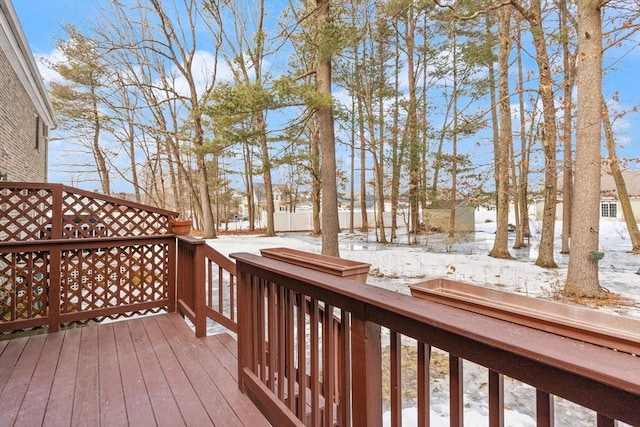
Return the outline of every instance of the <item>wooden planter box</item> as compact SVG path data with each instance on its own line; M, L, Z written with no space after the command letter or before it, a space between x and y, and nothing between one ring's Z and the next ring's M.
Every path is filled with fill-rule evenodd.
M640 355L640 321L632 318L602 312L552 301L544 300L453 281L446 279L435 279L409 286L413 297L422 298L538 329L575 339L638 355Z
M267 258L273 259L304 267L361 282L365 284L369 272L370 264L329 256L317 254L283 247L275 248L261 249L261 255Z

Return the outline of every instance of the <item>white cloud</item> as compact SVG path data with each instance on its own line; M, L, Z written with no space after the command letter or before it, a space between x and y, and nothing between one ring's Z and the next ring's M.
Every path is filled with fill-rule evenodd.
M47 85L51 82L62 82L63 78L52 68L51 64L59 63L65 60L64 54L57 48L54 48L51 52L42 54L35 54L36 61L40 73L46 85Z

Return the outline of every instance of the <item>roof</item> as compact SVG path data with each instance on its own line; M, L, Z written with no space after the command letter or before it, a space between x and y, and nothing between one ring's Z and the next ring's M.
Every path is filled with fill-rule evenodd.
M623 177L629 197L640 197L640 170L627 170L622 172ZM618 198L618 194L616 186L612 176L610 174L602 175L601 182L601 192L602 196Z
M0 0L0 47L7 57L11 65L29 96L39 115L49 128L53 128L57 124L54 111L42 78L17 16L11 0Z

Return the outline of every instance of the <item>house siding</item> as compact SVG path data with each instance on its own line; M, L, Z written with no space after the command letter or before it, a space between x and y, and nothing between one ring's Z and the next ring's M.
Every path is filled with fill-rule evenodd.
M37 182L46 181L46 156L45 125L41 118L37 119L37 112L26 91L12 67L5 53L0 49L0 172L5 180L14 181ZM38 123L38 135L39 147L36 149L36 119Z

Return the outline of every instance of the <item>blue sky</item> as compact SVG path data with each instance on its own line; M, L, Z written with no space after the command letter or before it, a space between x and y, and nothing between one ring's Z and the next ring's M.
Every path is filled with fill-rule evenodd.
M83 21L91 18L94 14L97 5L105 2L102 0L13 0L13 4L31 48L35 54L43 54L51 51L55 45L55 36L62 33L61 28L65 23L74 23L80 26Z
M31 48L36 56L50 56L55 46L57 37L62 33L61 26L69 22L81 28L84 22L94 21L100 4L106 4L106 0L13 0L13 4ZM634 42L629 43L605 55L605 63L609 64L607 57L616 56L615 69L608 70L604 80L605 96L608 100L618 91L618 100L610 106L612 113L631 110L640 105L640 39L638 35ZM620 157L640 157L640 111L617 119L614 125L619 146L618 150ZM64 180L64 176L55 171L57 159L54 144L52 144L51 165L54 170L50 175L50 181ZM640 163L631 166L635 169L640 169Z

